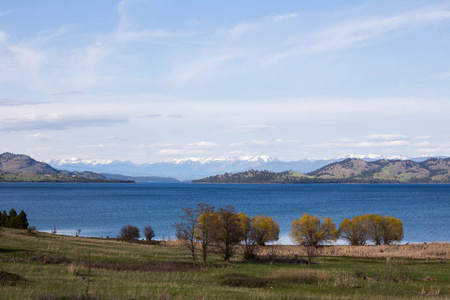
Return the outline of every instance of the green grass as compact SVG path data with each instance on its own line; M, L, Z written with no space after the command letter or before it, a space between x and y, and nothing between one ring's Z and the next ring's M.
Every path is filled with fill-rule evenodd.
M0 234L0 299L193 299L293 299L297 298L316 299L416 299L429 298L448 299L450 295L450 266L447 261L431 260L412 260L335 257L317 257L311 267L293 263L243 262L239 256L234 257L230 264L223 264L218 257L212 254L207 264L191 264L187 249L166 246L124 242L113 240L69 237L40 233L29 234L25 230L1 229Z

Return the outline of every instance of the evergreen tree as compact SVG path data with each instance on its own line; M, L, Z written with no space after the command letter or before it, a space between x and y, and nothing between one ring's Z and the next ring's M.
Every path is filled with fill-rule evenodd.
M0 216L0 227L6 227L6 223L8 218L8 216L5 210L4 210L2 214Z
M10 211L6 222L5 227L10 228L16 228L17 217L17 213L12 207Z
M29 225L28 222L26 213L22 210L21 211L17 217L16 220L16 224L18 229L27 229Z

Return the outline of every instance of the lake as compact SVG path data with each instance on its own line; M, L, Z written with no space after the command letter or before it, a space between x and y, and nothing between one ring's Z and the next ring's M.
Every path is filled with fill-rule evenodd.
M450 241L450 185L412 184L294 184L280 185L258 184L190 184L184 183L162 184L151 183L145 184L20 183L0 183L0 209L8 212L12 206L18 212L23 209L27 214L30 225L41 231L49 232L55 227L58 234L75 235L76 230L81 229L81 236L108 237L116 237L123 225L130 224L141 228L151 224L156 234L156 239L173 238L175 234L172 224L177 221L182 208L196 206L199 202L210 203L217 207L229 205L249 215L262 214L274 217L280 226L280 243L291 244L288 236L290 224L294 219L301 217L304 212L331 217L338 227L343 219L367 213L374 213L399 218L403 221L405 236L403 243L412 242Z

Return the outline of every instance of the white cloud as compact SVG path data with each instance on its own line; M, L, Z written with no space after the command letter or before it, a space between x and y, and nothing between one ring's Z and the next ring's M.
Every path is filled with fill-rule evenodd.
M8 38L9 37L4 31L0 31L0 43L1 43L5 42Z
M53 140L53 136L52 138L51 136L39 133L34 133L36 134L26 135L25 134L24 139L30 140L43 141L48 141Z
M84 149L89 148L105 148L105 145L103 144L85 144L87 145L81 145L76 147L79 148Z
M274 18L275 21L283 21L287 19L290 19L298 17L298 14L296 13L291 13L289 14L279 15L275 15Z
M32 105L36 105L44 103L42 102L38 102L26 101L15 99L0 99L0 106L13 106Z
M273 144L269 142L264 140L252 140L248 141L245 141L237 143L234 143L230 144L230 147L240 147L257 146L263 146L263 147L272 145Z
M77 113L49 113L51 114L41 115L33 114L17 116L13 118L0 118L0 130L5 131L12 131L36 129L59 130L67 129L73 127L100 126L107 126L119 123L125 122L129 119L123 116L115 115L84 114Z
M276 128L275 126L259 124L251 124L249 125L244 125L238 126L228 130L225 131L229 132L256 132L263 131Z
M186 147L193 148L214 148L223 146L220 144L214 143L216 142L200 141L202 142L197 142L193 143L185 144Z
M314 34L309 38L309 42L305 43L305 39L303 36L300 41L292 44L291 49L284 51L273 56L270 60L271 64L280 60L304 54L328 51L334 51L356 46L362 46L379 38L386 34L402 31L406 31L415 28L426 26L430 24L450 19L450 11L447 7L431 6L415 10L392 16L384 17L367 18L363 20L354 20L335 24Z
M401 134L372 134L374 135L370 135L366 136L366 139L371 140L387 141L396 140L403 140L409 138L405 135Z
M176 156L181 155L185 156L196 155L202 155L204 152L201 150L192 150L180 149L172 148L168 148L166 149L162 149L157 152L158 155L171 156Z

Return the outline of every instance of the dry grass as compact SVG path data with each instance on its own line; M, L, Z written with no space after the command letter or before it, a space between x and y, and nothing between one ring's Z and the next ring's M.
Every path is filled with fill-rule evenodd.
M106 262L96 261L90 263L90 267L94 269L98 269L118 271L146 272L179 272L198 271L206 269L206 267L202 265L196 264L190 262L178 261L152 262L148 261L149 262ZM81 262L76 264L77 267L82 268L88 268L89 266L88 262Z
M327 281L329 278L329 273L323 270L303 269L282 269L274 272L270 274L270 278L278 282L293 283L307 284L311 284L323 281Z
M393 258L416 259L443 260L450 260L450 243L423 243L421 244L395 245L365 246L355 246L341 245L325 246L317 249L316 254L318 256L355 257L370 258ZM272 246L276 249L274 251L271 246L261 247L257 248L257 254L260 256L268 256L275 252L278 257L288 257L295 258L306 255L304 248L300 246L282 245Z

